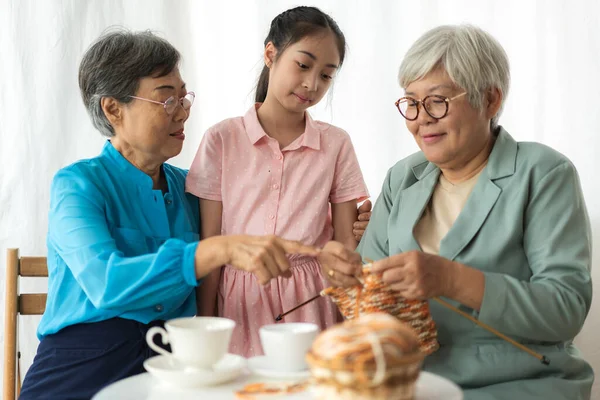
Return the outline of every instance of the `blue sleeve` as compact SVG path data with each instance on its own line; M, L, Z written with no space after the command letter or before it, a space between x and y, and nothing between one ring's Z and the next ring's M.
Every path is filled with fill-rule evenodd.
M107 309L125 312L153 306L160 302L183 302L197 284L194 259L197 242L190 243L177 239L169 239L154 253L127 258L117 247L108 225L105 213L105 197L91 180L72 170L61 170L54 178L51 189L48 237L82 289L95 307L99 309Z

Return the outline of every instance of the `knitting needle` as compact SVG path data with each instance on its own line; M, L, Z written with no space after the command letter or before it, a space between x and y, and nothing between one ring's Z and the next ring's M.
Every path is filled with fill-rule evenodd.
M432 300L433 300L446 307L456 313L468 319L477 325L486 330L506 341L516 347L526 352L541 361L542 364L546 365L550 365L550 360L545 356L535 352L532 350L508 337L490 326L484 323L455 307L449 303L435 296ZM279 315L275 319L275 321L281 321L283 317L303 306L321 297L321 293L300 304L290 310ZM374 263L369 258L364 259L369 263Z
M488 325L482 322L470 315L464 312L447 302L435 296L432 300L433 300L447 308L464 317L468 319L477 325L501 338L516 347L526 352L531 355L540 360L542 364L546 365L550 365L550 360L545 356L535 352L523 345L517 342L505 335ZM370 263L373 263L373 261L367 258L364 259Z
M325 289L320 293L320 294L313 297L306 301L283 313L278 315L279 316L275 317L275 321L281 321L285 316L303 306L317 299L322 296L325 291L329 289L333 289L333 287L329 287L331 288Z
M321 294L319 294L304 302L300 304L288 311L278 315L275 319L275 321L281 321L285 316L299 308L321 297Z
M498 331L497 330L455 307L449 303L439 298L435 297L431 299L433 300L473 322L477 325L483 328L492 333L516 347L528 353L534 357L540 360L542 364L546 365L550 365L550 360L545 356L535 352L523 345L517 342Z

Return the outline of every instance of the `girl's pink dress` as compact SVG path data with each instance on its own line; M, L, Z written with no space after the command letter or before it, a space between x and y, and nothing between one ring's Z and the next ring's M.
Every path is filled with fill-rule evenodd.
M314 120L306 112L306 130L299 138L284 149L280 149L279 143L264 132L257 118L257 103L242 117L228 119L210 128L204 136L187 177L186 190L201 198L223 202L222 234L274 235L321 247L334 237L329 203L341 203L353 200L361 201L369 196L349 135L340 128ZM275 279L265 286L260 285L252 274L226 266L222 270L218 298L219 315L237 321L230 347L230 352L248 357L263 354L259 336L259 327L274 323L277 315L316 295L329 284L322 275L318 261L312 257L293 255L289 257L292 267L292 277ZM339 321L337 309L328 298L321 298L286 316L283 322L314 322L323 330Z

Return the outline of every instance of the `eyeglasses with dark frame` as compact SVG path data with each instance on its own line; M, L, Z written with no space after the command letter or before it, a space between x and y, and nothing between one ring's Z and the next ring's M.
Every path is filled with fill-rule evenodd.
M195 92L189 92L184 96L178 99L174 96L169 97L166 101L162 102L140 97L134 96L128 96L132 98L145 101L157 104L163 105L164 109L168 115L172 115L180 104L185 112L187 112L193 104L195 99Z
M395 104L398 110L403 117L409 121L413 121L417 119L419 114L420 105L422 105L426 113L431 117L437 120L444 118L447 114L449 109L449 103L453 100L465 95L467 92L462 93L450 98L439 95L431 95L427 96L421 100L417 100L411 97L403 97L396 101Z

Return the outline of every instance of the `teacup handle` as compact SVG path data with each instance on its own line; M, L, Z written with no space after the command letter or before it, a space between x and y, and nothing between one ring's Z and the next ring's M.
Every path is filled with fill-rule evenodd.
M155 326L151 328L147 331L146 338L147 343L151 349L160 354L168 356L172 356L172 354L154 343L153 338L158 333L161 337L162 344L165 345L169 343L168 334L166 330L160 327Z

